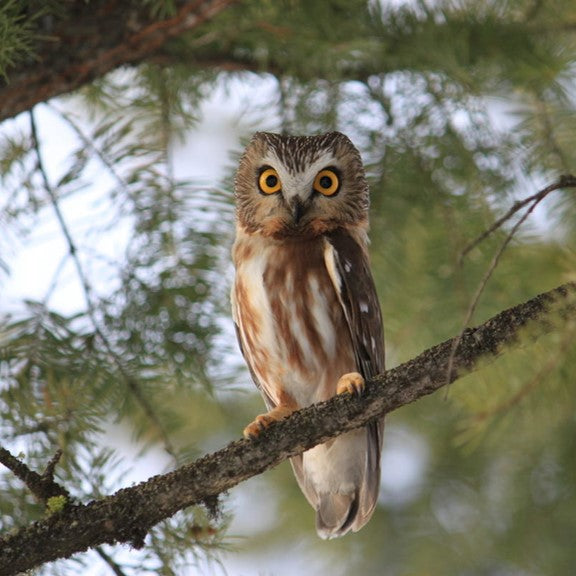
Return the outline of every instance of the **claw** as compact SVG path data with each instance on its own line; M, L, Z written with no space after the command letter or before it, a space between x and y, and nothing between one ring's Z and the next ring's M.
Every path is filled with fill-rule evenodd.
M356 372L351 372L353 373L348 373L341 376L337 384L337 394L350 393L348 394L355 395L353 394L361 395L365 388L365 381L363 377L360 373Z
M243 433L244 437L249 439L258 437L260 433L269 427L273 423L287 418L294 410L291 408L284 406L278 406L267 413L258 415L253 421L245 427Z

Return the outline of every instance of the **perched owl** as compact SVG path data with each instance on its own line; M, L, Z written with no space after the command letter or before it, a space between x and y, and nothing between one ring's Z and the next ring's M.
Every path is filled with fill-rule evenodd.
M243 432L246 437L255 437L272 422L285 418L294 411L341 393L361 393L365 381L384 370L384 351L381 313L369 264L367 249L369 193L359 152L344 134L333 132L313 137L282 136L270 133L255 133L240 162L235 183L237 225L233 256L236 272L232 293L232 309L241 350L269 411L257 417ZM382 419L326 442L292 459L291 463L300 488L316 511L317 533L324 538L337 537L360 529L371 517L378 497L383 424Z

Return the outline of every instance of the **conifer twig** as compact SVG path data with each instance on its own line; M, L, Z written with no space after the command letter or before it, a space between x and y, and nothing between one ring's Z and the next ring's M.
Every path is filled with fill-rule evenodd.
M115 364L127 387L143 410L146 415L158 430L166 451L172 455L176 453L166 430L156 412L144 394L138 382L130 375L121 358L100 326L93 301L92 288L82 265L74 239L62 212L55 192L48 178L41 153L34 111L30 109L29 113L32 141L36 157L37 167L42 179L43 185L56 216L60 228L67 243L69 255L74 264L84 295L87 311L95 332Z
M85 147L92 151L98 158L102 164L108 171L117 183L120 188L130 197L129 185L117 171L112 161L107 156L95 143L70 116L58 107L48 103L46 105L58 115L73 131Z
M12 117L54 97L71 92L119 67L135 65L166 54L164 47L170 40L197 29L239 0L180 0L170 3L171 9L159 11L165 13L165 17L160 16L157 10L152 10L149 2L138 2L131 4L106 0L93 0L89 2L66 2L62 4L62 17L45 19L37 17L33 20L49 23L36 31L33 58L23 58L21 63L10 71L10 82L0 81L0 120ZM30 16L43 14L40 9L47 3L38 3L40 8L29 8ZM70 34L70 22L74 22L74 33ZM82 38L82 42L77 42L74 38Z
M517 405L540 385L548 379L550 374L559 366L560 362L566 355L573 345L575 329L576 325L572 324L569 327L554 355L550 357L534 376L522 385L516 392L506 399L495 406L472 415L471 420L475 423L480 423L497 415L505 413Z

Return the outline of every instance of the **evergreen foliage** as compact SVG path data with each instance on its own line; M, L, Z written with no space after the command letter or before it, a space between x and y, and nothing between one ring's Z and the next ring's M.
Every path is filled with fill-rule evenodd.
M235 439L261 402L243 389L250 378L237 356L227 301L231 274L229 252L233 234L232 170L243 140L257 129L306 133L337 129L346 132L362 151L371 180L372 263L384 313L388 364L393 366L501 310L574 278L576 228L574 190L557 191L523 208L468 252L463 251L511 207L565 173L576 173L576 6L569 0L367 2L358 0L245 0L233 4L195 30L172 39L163 50L162 59L119 70L3 124L0 130L0 295L10 284L10 271L38 227L46 224L61 243L53 276L34 278L44 296L34 301L8 302L0 296L0 443L41 472L59 448L63 454L56 468L57 481L82 503L134 481L133 467L146 463L142 479ZM97 564L100 573L161 574L214 573L247 561L252 567L237 573L291 573L299 555L320 574L506 574L572 576L576 560L572 539L576 529L576 360L573 323L522 349L516 350L441 393L394 413L388 420L384 452L382 497L374 518L361 533L336 542L320 542L313 534L313 516L285 465L239 488L216 516L199 506L155 528L142 551L101 549L39 569L40 574L78 574ZM68 0L9 2L0 5L0 72L9 82L11 70L31 59L47 18L66 18ZM202 121L227 122L231 154L228 170L209 183L179 176L176 160L201 133ZM9 471L0 473L0 530L5 533L50 513L58 503L38 503ZM46 126L58 124L67 135L64 156L53 163ZM172 15L180 2L157 0L146 3L158 19ZM77 303L68 312L53 303L64 293Z

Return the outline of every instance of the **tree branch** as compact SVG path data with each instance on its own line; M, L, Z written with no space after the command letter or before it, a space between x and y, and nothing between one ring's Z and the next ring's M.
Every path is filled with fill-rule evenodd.
M504 252L516 234L521 225L525 222L539 204L552 192L568 187L572 188L576 187L576 178L571 175L563 175L555 182L526 199L515 203L509 211L492 226L464 249L459 259L459 263L462 264L464 256L493 232L500 227L517 212L528 204L526 211L516 222L493 257L490 265L483 276L468 308L463 324L463 330L467 327L476 310L476 308L489 280L496 269L499 261ZM453 339L453 352L458 346L461 335ZM452 356L449 361L448 376L452 369Z
M412 360L370 381L362 397L340 396L297 412L284 421L273 425L255 440L239 440L218 451L167 474L156 476L136 486L119 490L115 494L87 504L71 505L47 518L0 539L0 575L11 575L104 544L129 543L138 548L144 546L144 538L151 527L186 507L202 503L212 508L221 493L283 461L339 434L364 425L371 420L434 392L446 384L475 370L480 362L494 359L509 346L561 327L576 316L576 283L568 283L500 313L478 327L464 330L453 353L453 338L427 350ZM451 356L452 366L450 381L446 377Z
M157 19L152 17L149 3L127 2L123 0L94 0L90 2L70 2L65 17L60 20L51 19L41 20L44 27L36 32L42 39L38 42L36 59L7 72L9 81L0 78L0 121L32 108L35 104L74 90L122 65L137 64L159 52L167 41L187 31L193 30L238 0L175 0L175 14L169 18Z
M0 446L0 462L25 484L32 494L41 502L46 503L49 498L63 496L67 499L71 496L67 490L55 482L54 477L54 471L62 455L62 451L58 450L48 464L44 472L40 474L32 470L20 460L14 456L5 448Z
M461 252L458 258L459 265L462 265L464 259L473 249L494 232L499 229L515 215L520 210L528 205L535 206L547 197L552 192L566 188L576 188L576 177L571 174L566 174L560 176L556 181L528 197L514 203L511 208L490 227L465 247Z

